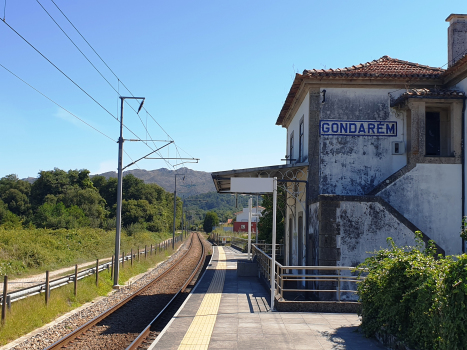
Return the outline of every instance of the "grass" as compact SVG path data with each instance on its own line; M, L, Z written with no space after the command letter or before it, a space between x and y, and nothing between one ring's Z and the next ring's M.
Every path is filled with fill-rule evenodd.
M4 345L42 326L88 302L92 301L97 297L107 295L112 289L113 284L111 278L110 271L104 271L99 273L99 282L97 287L95 281L95 275L83 279L78 281L77 296L74 296L74 285L70 284L50 291L49 306L45 306L45 296L43 293L12 303L11 307L11 311L7 312L5 323L0 326L0 345ZM134 258L132 267L130 261L125 262L124 267L120 267L119 280L119 284L123 285L131 278L147 271L172 254L173 250L170 248L165 251L150 255L148 254L146 260L142 254L139 261ZM175 248L177 249L181 242L178 242Z
M47 270L52 270L111 257L114 251L115 231L108 231L100 229L86 228L69 230L63 229L58 230L26 228L14 229L7 229L0 227L0 275L8 275L10 279L21 276L41 273ZM123 233L121 237L121 251L129 252L132 247L135 251L139 245L142 249L146 245L154 244L171 237L172 233L156 233L148 231L141 231L130 235Z

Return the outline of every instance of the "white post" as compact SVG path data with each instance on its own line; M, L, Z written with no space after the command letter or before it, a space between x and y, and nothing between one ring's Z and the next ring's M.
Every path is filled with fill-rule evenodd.
M272 249L271 274L270 272L271 280L271 310L274 310L275 292L275 265L276 257L275 259L276 237L276 218L277 196L277 177L273 177L273 212L272 235Z
M248 204L249 211L248 220L248 260L251 260L251 231L252 213L252 197L250 196Z
M255 221L256 225L256 235L255 240L257 245L258 245L258 241L259 231L258 227L259 219L259 200L258 202L259 197L260 196L256 195L256 217Z

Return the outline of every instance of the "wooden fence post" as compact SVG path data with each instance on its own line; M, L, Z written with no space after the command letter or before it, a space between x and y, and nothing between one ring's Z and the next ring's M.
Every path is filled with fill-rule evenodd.
M144 254L146 260L147 257L147 245L145 245L145 247Z
M151 243L150 249L151 247L150 254L151 256L152 254L153 246Z
M75 265L74 282L74 295L76 298L77 294L77 290L78 276L78 265Z
M99 259L96 259L96 287L98 287L99 275Z
M140 260L140 246L138 246L138 263Z
M2 309L1 320L2 324L4 324L6 316L6 307L7 303L6 301L7 297L7 293L8 279L7 275L5 275L4 278L3 294L2 305Z
M49 298L49 292L50 284L49 286L50 281L49 276L49 271L46 271L45 294L45 300L46 306L48 306Z
M126 253L122 252L122 270L124 268L125 254Z
M133 266L133 250L131 247L131 266Z
M111 280L113 280L113 276L114 264L114 255L112 255L111 266Z

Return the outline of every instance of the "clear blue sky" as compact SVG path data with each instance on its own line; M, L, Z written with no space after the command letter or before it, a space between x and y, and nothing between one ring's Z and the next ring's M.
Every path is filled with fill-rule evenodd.
M383 55L437 67L447 63L447 16L451 13L467 13L466 1L259 1L187 1L55 0L56 3L133 94L146 97L145 107L182 149L181 156L201 158L200 164L187 164L195 170L214 171L280 164L285 154L285 130L274 124L296 72L314 68L339 68L378 59ZM59 104L112 138L108 139L77 120L0 67L0 175L17 174L20 178L37 175L40 170L61 169L88 169L93 173L117 169L118 122L74 85L29 46L4 23L0 23L0 63ZM115 116L119 115L118 95L92 67L47 15L36 0L5 0L0 0L0 16L17 31ZM39 0L42 4L116 89L123 95L129 94L73 29L50 0ZM141 138L146 138L146 133L135 113L126 106L124 123ZM167 135L142 111L140 116L154 139L168 139ZM150 151L144 144L125 142L125 149L134 160ZM147 160L137 164L147 170L169 166L161 160ZM163 150L163 156L175 157L175 147ZM125 130L124 138L134 137ZM132 161L125 155L124 164Z

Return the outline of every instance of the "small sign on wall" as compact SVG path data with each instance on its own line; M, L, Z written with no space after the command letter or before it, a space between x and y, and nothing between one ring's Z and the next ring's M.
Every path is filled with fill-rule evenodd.
M324 120L320 120L320 135L352 136L385 136L390 137L397 136L397 122L393 121L356 121Z

